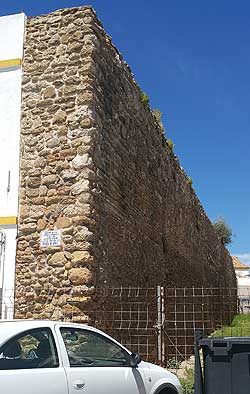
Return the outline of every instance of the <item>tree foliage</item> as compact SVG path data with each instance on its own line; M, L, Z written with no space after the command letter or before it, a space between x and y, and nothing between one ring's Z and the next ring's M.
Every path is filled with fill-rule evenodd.
M232 230L229 225L225 222L224 218L220 217L213 223L215 231L216 231L218 237L222 242L225 245L227 245L231 243L232 241Z

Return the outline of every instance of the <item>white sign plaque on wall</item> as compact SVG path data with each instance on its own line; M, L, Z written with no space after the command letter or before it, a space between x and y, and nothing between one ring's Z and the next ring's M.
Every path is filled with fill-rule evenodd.
M40 247L43 248L54 247L58 247L62 245L62 231L60 230L44 230L46 231L41 231L40 238Z

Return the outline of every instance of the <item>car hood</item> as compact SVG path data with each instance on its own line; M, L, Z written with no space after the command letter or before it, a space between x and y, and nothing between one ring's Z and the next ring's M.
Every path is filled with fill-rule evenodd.
M148 370L153 373L157 373L157 375L161 375L165 377L166 377L166 375L172 376L176 377L176 375L169 371L165 368L162 367L148 362L143 362L143 361L139 364L141 368L148 369Z

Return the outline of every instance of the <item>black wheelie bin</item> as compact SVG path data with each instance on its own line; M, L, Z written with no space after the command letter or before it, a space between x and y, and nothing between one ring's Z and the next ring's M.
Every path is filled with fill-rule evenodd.
M195 354L196 358L195 377L195 394L250 394L250 337L227 337L217 338L201 338L196 341L196 349ZM203 359L202 364L200 360L199 349L202 349Z

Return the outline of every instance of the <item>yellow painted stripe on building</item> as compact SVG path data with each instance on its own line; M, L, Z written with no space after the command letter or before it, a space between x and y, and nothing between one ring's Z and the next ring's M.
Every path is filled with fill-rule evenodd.
M13 216L8 216L6 217L0 217L0 225L10 225L17 224L17 217Z
M15 58L17 59L1 60L0 61L0 69L3 68L10 68L18 66L21 66L22 62L22 59L20 58Z

